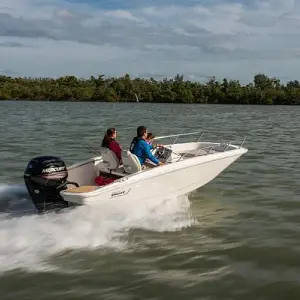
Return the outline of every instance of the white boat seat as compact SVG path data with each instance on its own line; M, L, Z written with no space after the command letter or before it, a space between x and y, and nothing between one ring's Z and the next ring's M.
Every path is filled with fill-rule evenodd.
M121 153L123 164L124 169L126 173L128 173L132 174L138 172L142 170L142 167L139 160L136 155L132 154L129 150L126 150L122 149L122 153Z
M103 162L107 164L109 170L116 170L119 166L120 164L119 160L114 152L107 148L103 147L101 147L100 150L102 156Z

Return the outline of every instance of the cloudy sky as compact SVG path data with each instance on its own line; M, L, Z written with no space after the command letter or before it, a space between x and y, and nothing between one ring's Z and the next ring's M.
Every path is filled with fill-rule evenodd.
M111 76L121 76L128 72L131 76L150 77L172 77L177 73L184 74L186 79L204 81L210 76L215 76L219 79L225 77L240 80L243 84L252 81L254 73L262 73L279 78L283 82L300 78L300 0L143 0L0 0L0 73L15 76L47 76L56 77L66 75L73 75L83 77L100 74Z

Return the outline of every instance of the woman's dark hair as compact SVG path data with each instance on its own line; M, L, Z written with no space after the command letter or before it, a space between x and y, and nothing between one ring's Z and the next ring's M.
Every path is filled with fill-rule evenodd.
M108 145L112 137L116 131L116 129L114 128L110 128L108 129L107 129L106 133L102 141L102 145L100 146L104 147L108 147Z

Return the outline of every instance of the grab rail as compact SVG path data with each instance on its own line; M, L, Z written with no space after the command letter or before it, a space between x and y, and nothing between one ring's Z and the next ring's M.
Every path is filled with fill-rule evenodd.
M180 156L177 161L179 161L185 157L185 156L194 152L197 152L193 155L196 157L201 151L205 151L206 153L203 155L208 155L213 148L215 148L224 146L223 152L225 152L232 144L232 143L236 141L234 139L233 141L223 142L218 143L212 146L209 146L197 149L194 149L183 154L184 155L176 154L180 155ZM245 141L245 137L244 136L243 140L239 146L239 148L241 148ZM199 141L203 135L203 133L200 138L199 138L197 142L199 142Z
M154 138L154 140L165 139L165 138L174 137L184 136L193 135L201 133L201 131L199 131L197 132L186 133L180 134L175 134L163 136L159 136Z
M161 136L154 138L154 140L167 139L165 138L175 137L175 138L172 144L173 145L177 142L178 138L182 136L187 136L199 134L201 133L201 136L200 136L196 142L197 143L199 142L204 134L204 132L200 133L202 132L200 131L196 131L198 132L185 133L179 134L175 134L163 136Z

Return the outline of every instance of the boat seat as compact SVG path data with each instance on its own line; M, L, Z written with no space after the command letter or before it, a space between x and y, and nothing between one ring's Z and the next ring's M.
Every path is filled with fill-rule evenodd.
M123 163L123 167L126 173L132 174L138 172L142 170L142 167L139 160L136 155L132 154L129 150L122 149L122 150L121 154Z
M106 165L107 163L107 168L110 170L115 170L119 167L120 163L119 160L114 152L109 149L104 147L100 147L100 152L102 156L103 161Z

